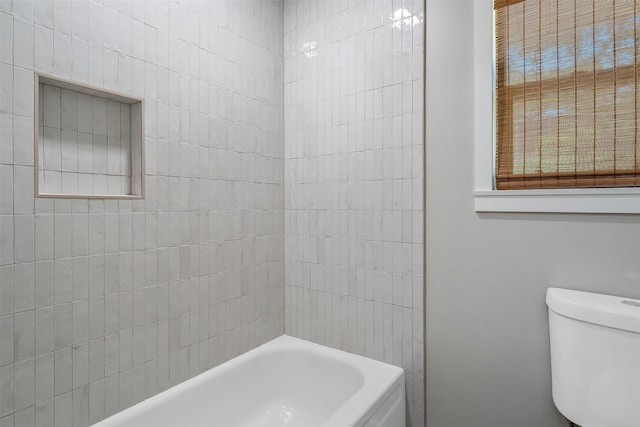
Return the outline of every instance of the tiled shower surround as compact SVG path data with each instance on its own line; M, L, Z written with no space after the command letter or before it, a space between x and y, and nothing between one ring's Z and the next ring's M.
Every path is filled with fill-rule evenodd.
M408 426L423 426L423 108L423 1L284 1L285 83L285 333L398 365L405 369L409 409Z
M87 426L285 332L393 363L406 368L410 426L423 425L422 384L422 2L387 0L282 1L276 0L159 1L127 0L44 1L0 0L0 427ZM34 199L33 106L35 72L145 99L146 194L143 200Z
M0 164L1 171L0 228L0 426L87 426L283 333L283 64L282 3L277 1L190 1L0 1ZM33 198L33 128L34 71L145 99L146 196L144 200L78 200Z

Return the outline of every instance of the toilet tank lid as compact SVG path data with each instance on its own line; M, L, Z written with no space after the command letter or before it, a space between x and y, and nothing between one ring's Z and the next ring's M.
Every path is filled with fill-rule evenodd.
M565 289L557 288L548 288L546 295L546 303L549 309L561 315L590 323L633 332L640 334L640 300L636 299Z

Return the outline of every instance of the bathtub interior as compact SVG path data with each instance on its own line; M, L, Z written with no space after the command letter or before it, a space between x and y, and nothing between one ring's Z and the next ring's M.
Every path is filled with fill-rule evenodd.
M193 426L268 427L281 426L294 427L329 426L341 417L339 413L345 403L361 398L359 391L372 381L363 375L359 362L370 360L351 355L355 360L341 359L338 351L288 337L282 336L258 349L251 351L201 375L164 392L95 426L98 427L134 427L152 425L156 427ZM363 421L339 425L364 425L376 410L375 401L368 406L359 404L361 415L367 414ZM397 393L404 395L404 387L396 385L395 390L388 391L379 403L397 401ZM386 425L397 426L393 424L370 422L366 426ZM403 396L401 410L404 420L404 400ZM396 398L389 399L395 391Z

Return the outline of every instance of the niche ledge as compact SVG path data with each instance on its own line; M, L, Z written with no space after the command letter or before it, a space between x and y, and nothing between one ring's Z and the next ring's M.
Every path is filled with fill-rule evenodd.
M144 100L36 73L35 78L35 127L34 132L35 138L35 197L113 199L140 199L144 197Z

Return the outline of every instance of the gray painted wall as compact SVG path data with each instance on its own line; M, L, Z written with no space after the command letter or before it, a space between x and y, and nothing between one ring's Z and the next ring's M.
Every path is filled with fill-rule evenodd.
M552 404L547 316L544 297L549 285L640 298L640 216L621 215L525 214L477 214L473 208L473 2L469 0L427 0L426 17L427 44L426 91L426 217L426 339L427 423L428 427L566 426L566 422Z

